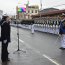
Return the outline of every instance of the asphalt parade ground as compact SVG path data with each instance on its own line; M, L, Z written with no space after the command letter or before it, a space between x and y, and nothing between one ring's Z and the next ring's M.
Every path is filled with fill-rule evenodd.
M7 62L3 63L2 63L0 58L0 64L1 65L65 65L65 51L63 51L59 49L61 45L60 44L60 37L57 36L59 35L56 35L47 33L37 32L36 30L34 34L31 34L31 31L26 29L19 28L19 37L20 35L19 41L19 45L20 43L19 47L21 51L17 51L19 52L15 51L18 49L18 43L17 32L17 28L13 27L11 27L11 43L9 43L9 45L8 50L10 54L9 55L10 61L6 63ZM0 45L0 51L1 49L1 43ZM1 50L0 52L0 56L1 58Z

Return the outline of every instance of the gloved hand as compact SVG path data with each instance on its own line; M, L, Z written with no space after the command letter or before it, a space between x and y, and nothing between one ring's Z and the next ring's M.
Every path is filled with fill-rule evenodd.
M6 44L7 40L2 41Z
M61 37L61 34L59 34L59 37Z

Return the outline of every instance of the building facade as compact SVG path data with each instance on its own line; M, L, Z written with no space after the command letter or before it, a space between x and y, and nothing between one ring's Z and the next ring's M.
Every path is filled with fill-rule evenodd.
M25 12L18 12L18 5L16 8L16 19L21 19L19 20L25 19Z
M30 6L26 5L26 12L18 12L18 7L16 7L16 14L17 12L16 18L21 20L24 19L32 19L32 17L30 16L38 14L39 10L39 7L36 5Z
M36 5L30 6L26 5L26 19L32 19L32 17L30 16L38 14L39 10L39 7Z

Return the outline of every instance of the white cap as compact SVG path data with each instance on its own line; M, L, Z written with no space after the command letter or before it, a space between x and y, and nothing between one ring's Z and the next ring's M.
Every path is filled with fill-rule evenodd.
M9 16L7 14L3 14L3 16Z

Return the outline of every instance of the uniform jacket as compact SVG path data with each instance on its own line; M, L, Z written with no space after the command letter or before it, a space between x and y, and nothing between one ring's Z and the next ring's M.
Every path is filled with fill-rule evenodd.
M65 22L65 20L60 23L59 34L65 34L65 25L62 23Z
M1 24L1 41L6 40L8 41L6 42L10 42L10 23L4 22Z

